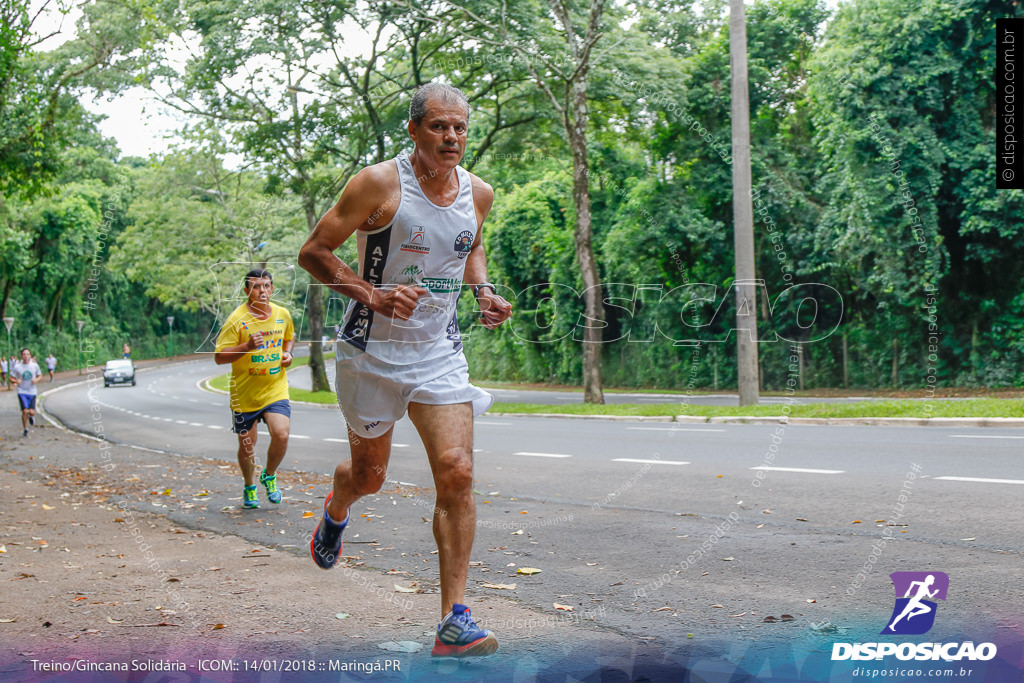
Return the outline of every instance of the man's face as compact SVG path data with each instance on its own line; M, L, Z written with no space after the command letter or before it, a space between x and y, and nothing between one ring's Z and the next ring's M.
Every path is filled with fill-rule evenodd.
M30 362L31 358L31 354L29 350L26 349L21 352L21 357L23 362L26 363Z
M467 139L468 125L465 108L461 103L447 104L430 97L427 101L427 113L419 125L409 122L409 132L419 151L423 155L437 167L445 169L451 169L458 165L465 152Z
M259 303L263 304L268 303L271 297L273 289L272 281L268 278L249 278L245 291L248 297L249 303Z

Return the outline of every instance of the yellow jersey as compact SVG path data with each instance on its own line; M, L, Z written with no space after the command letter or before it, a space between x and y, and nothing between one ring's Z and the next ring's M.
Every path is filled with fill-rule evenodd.
M244 302L226 320L219 334L216 345L216 352L247 342L250 336L258 332L262 332L264 343L260 348L247 353L232 363L232 372L230 384L231 408L233 412L250 412L262 409L272 403L289 398L288 383L281 362L284 344L292 340L294 333L292 320L288 311L282 307L270 302L270 315L264 320L255 317Z

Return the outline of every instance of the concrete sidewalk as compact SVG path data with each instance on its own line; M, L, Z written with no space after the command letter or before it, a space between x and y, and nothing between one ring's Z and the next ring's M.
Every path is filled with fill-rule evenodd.
M642 644L555 609L540 611L519 605L510 591L471 589L467 599L478 622L495 630L501 649L492 657L461 664L428 656L439 615L436 561L426 557L420 576L376 566L366 541L345 545L345 562L329 573L317 568L308 557L308 536L317 523L329 477L282 471L279 480L286 499L282 505L247 511L223 502L238 494L237 463L173 456L84 439L40 421L24 439L13 394L0 408L0 523L6 532L0 546L0 582L9 587L0 608L0 676L5 680L44 680L37 662L79 659L91 662L129 661L184 662L194 674L197 660L314 660L318 662L398 662L402 680L443 680L455 669L469 667L483 679L505 679L525 665L534 672L541 669L588 672L601 667L591 655L580 660L581 649L608 662L624 657L631 663L645 656ZM210 531L212 518L237 528L237 534ZM254 541L270 530L280 537L281 544ZM62 384L79 379L76 372L64 374Z

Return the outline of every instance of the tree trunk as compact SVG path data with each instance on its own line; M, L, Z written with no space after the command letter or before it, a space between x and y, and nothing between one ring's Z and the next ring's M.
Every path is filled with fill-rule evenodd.
M323 329L323 296L322 289L316 282L309 286L307 303L310 325L310 337L311 337L309 366L311 374L312 386L312 391L330 391L330 387L327 379L323 354L323 346L321 342ZM312 232L318 221L315 208L315 199L306 195L303 199L304 208L310 233Z
M567 130L573 155L575 169L573 191L573 196L576 212L576 224L574 234L576 256L581 271L584 287L584 309L587 320L584 331L583 362L584 403L604 404L601 373L604 312L600 277L592 246L592 231L589 194L589 168L586 145L588 116L586 96L587 86L585 77L573 83L571 108L572 113Z
M845 332L842 336L842 353L843 375L843 384L844 388L849 388L848 355L848 340L847 335Z
M6 307L8 303L11 287L13 280L12 278L5 278L4 282L2 298L0 301L0 318L5 317L6 315Z
M891 379L891 383L894 388L898 388L899 384L899 340L894 338L892 341L892 356Z
M47 312L44 325L47 327L52 327L55 319L59 310L64 288L64 281L58 287L51 300L51 303Z

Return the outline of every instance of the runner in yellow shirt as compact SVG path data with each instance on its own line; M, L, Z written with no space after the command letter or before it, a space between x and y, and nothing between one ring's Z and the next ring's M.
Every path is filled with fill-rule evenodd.
M294 332L291 316L286 309L270 301L273 290L272 275L264 269L253 269L246 275L244 291L249 299L234 311L225 322L218 337L214 358L217 364L231 363L230 401L232 413L232 429L238 436L238 460L244 480L243 505L247 508L258 508L255 449L258 432L254 427L261 419L267 426L270 436L266 465L259 476L259 482L266 488L268 501L276 504L281 502L282 496L277 486L276 471L285 456L290 428L290 408L288 386L285 370L291 363Z

